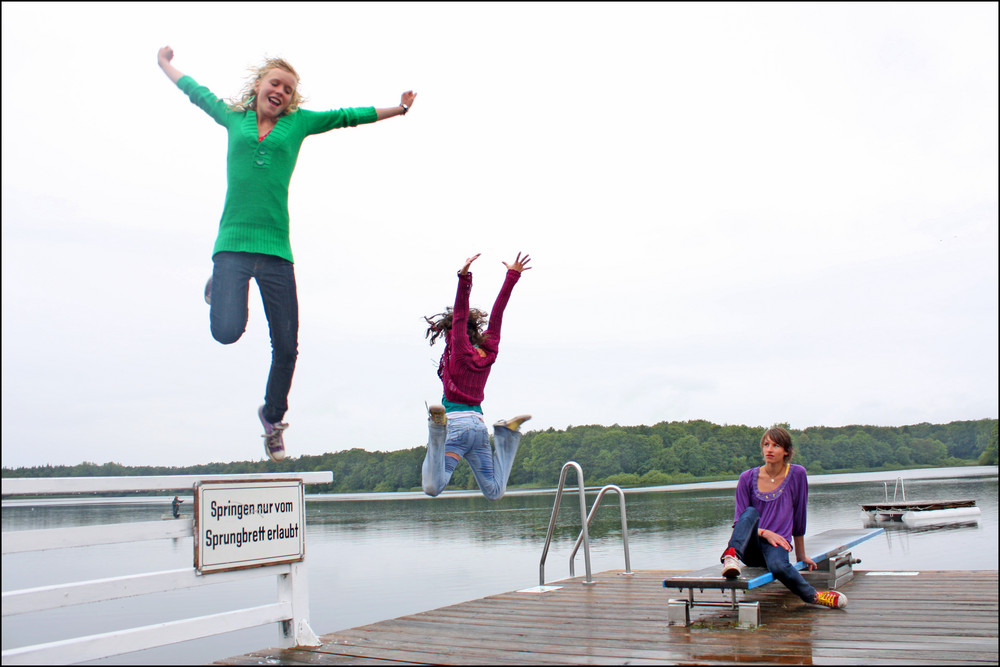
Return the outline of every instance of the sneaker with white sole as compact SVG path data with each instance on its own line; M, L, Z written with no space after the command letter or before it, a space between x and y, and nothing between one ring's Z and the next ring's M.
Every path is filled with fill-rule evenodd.
M270 460L277 462L285 458L285 449L283 441L283 431L288 428L288 424L283 422L275 423L268 422L264 416L264 406L262 405L258 410L258 415L261 422L264 427L265 433L263 434L265 450Z
M739 577L741 573L741 567L737 558L730 555L724 555L722 563L722 575L727 579L734 579Z
M447 422L446 410L443 405L435 404L428 407L429 418L432 423L441 426L446 426Z
M518 431L521 424L531 419L533 417L529 414L522 414L524 415L519 415L508 420L501 420L495 423L494 426L498 426L505 427L513 431Z
M817 591L816 598L813 603L819 605L835 609L841 609L846 608L848 602L847 598L844 594L834 591Z

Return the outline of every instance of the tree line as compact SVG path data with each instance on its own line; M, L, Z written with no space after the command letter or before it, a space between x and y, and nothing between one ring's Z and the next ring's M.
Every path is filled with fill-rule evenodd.
M581 464L587 484L600 485L612 483L622 486L650 486L735 477L744 470L761 463L759 443L765 428L740 425L719 425L702 420L663 422L651 426L587 425L524 433L508 487L539 488L556 486L562 465L571 459ZM794 462L805 466L811 474L925 466L997 465L997 419L985 419L941 424L924 423L897 427L861 426L790 428L795 449ZM426 447L421 446L393 451L368 451L360 448L287 459L277 463L265 460L206 464L176 467L83 463L72 466L3 467L2 477L50 477L217 474L322 471L334 471L333 483L309 486L312 493L416 491L421 489L420 469ZM459 464L448 489L473 489L478 488L467 464Z

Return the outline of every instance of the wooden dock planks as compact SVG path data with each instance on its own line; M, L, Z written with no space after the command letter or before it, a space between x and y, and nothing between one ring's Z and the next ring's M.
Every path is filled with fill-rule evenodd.
M616 570L598 574L594 585L582 585L582 577L555 582L563 588L545 593L511 592L324 635L322 647L263 650L217 662L226 665L273 664L341 665L414 664L725 664L740 663L827 664L998 664L997 570L921 572L914 576L881 576L856 570L855 579L842 589L850 598L847 610L831 610L807 605L777 584L739 594L739 600L761 600L761 627L753 631L736 628L736 610L694 607L691 627L667 626L666 601L677 594L662 587L662 580L679 572L643 571L627 577ZM730 593L716 592L723 601Z

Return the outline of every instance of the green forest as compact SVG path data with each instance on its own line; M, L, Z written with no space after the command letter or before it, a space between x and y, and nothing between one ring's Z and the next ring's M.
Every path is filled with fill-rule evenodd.
M761 462L759 443L765 428L740 425L719 425L701 420L679 422L661 422L652 426L571 426L562 430L526 431L523 437L507 488L542 488L556 486L562 465L572 459L581 465L588 485L650 486L732 478ZM919 467L978 465L997 465L997 419L984 419L937 424L924 423L897 427L861 426L789 428L795 449L794 462L805 466L811 474ZM334 471L334 483L309 486L312 493L419 491L421 487L420 469L425 450L424 446L392 451L369 451L358 448L338 452L290 458L278 463L263 460L170 467L146 466L130 467L112 463L2 469L2 477L46 477L255 473L272 472ZM455 472L449 489L477 489L469 464L461 462Z

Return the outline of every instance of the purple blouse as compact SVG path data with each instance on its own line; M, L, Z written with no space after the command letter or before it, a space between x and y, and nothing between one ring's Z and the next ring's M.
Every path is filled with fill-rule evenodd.
M807 474L805 468L799 465L791 464L787 475L777 489L768 493L762 493L759 489L757 482L760 467L756 467L743 472L740 476L737 484L734 523L749 506L756 508L760 515L759 527L775 532L783 537L791 544L794 536L805 536L808 490Z

